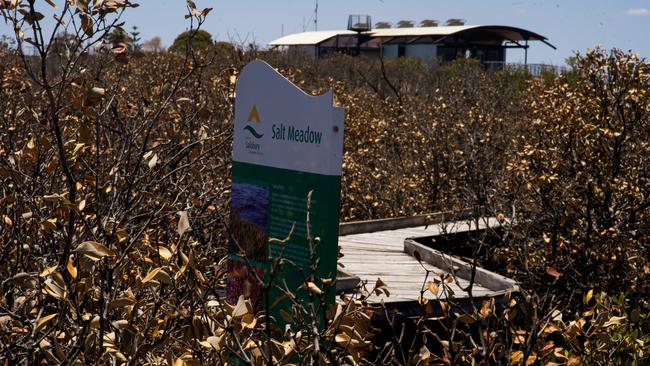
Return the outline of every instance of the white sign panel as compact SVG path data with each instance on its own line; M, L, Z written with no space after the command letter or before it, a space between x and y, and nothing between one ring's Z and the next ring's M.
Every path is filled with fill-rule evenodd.
M236 93L236 111L233 159L240 162L326 175L341 175L344 109L333 107L333 94L331 90L320 96L310 96L295 86L265 62L257 60L250 63L243 69L237 82Z

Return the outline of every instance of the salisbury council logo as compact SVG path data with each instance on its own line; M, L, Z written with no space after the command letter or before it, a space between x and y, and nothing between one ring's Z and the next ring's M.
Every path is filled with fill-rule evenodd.
M248 116L247 121L249 123L251 123L254 119L256 123L260 123L260 117L255 105L254 104ZM244 128L244 130L248 131L255 139L259 139L264 136L258 132L253 126L254 125L247 124Z
M261 122L259 114L255 105L254 104L247 118L247 123L243 129L251 135L246 135L245 140L246 138L245 146L249 153L256 154L261 154L261 146L256 142L264 136L264 134L257 131L254 126ZM251 122L255 121L254 124ZM259 124L258 127L259 130Z

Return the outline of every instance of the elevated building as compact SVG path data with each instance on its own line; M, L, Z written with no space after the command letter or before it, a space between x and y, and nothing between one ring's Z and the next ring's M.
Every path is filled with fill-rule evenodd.
M304 32L285 36L270 42L271 47L286 47L291 51L303 52L317 58L334 52L392 59L400 57L415 57L426 63L436 60L443 62L459 57L471 57L477 59L488 68L495 69L502 68L506 59L506 49L523 49L526 64L529 45L530 41L539 41L555 49L546 37L526 29L501 25L460 25L395 28L368 28L349 26L360 24L350 21L346 30ZM370 23L368 19L364 24Z

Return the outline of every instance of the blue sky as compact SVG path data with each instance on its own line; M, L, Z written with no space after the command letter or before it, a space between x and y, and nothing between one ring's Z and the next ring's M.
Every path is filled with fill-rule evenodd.
M423 19L436 19L442 21L452 17L465 19L468 24L496 24L522 27L546 36L558 49L554 50L539 42L533 43L529 52L529 62L560 64L576 50L583 52L588 48L601 45L607 48L616 47L626 50L631 49L650 60L650 0L607 1L603 0L565 0L547 1L511 0L507 1L465 0L319 0L318 30L345 29L348 14L370 14L373 22L386 21L394 23L403 19L418 22ZM220 40L230 40L240 43L255 42L263 46L284 34L299 32L304 29L313 30L313 16L315 0L277 0L273 1L251 0L224 1L218 0L195 0L198 8L213 7L203 28ZM144 40L157 36L161 37L164 45L171 44L176 35L186 29L189 24L184 18L185 10L185 0L140 0L141 7L129 11L125 18L127 28L137 24ZM512 49L508 55L508 61L514 62L523 61L523 51ZM1 33L7 33L10 29L2 29ZM46 1L41 1L43 7L47 7ZM0 27L9 28L1 22Z

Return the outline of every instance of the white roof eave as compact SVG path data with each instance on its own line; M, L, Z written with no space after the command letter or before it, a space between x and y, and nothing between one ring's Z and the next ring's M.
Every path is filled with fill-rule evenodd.
M333 31L321 31L305 32L288 35L272 41L268 45L275 46L307 45L316 45L338 35L355 35L356 32L344 30L335 30Z
M530 34L534 35L537 40L547 43L547 39L544 37L529 31L519 28L507 26L489 25L465 25L461 26L451 26L408 28L389 28L375 29L362 33L374 38L409 37L424 37L428 36L441 37L447 36L464 31L477 28L502 28L506 30L526 31ZM317 45L339 35L356 35L356 32L347 30L333 30L329 31L318 31L298 33L285 36L268 43L272 46Z

